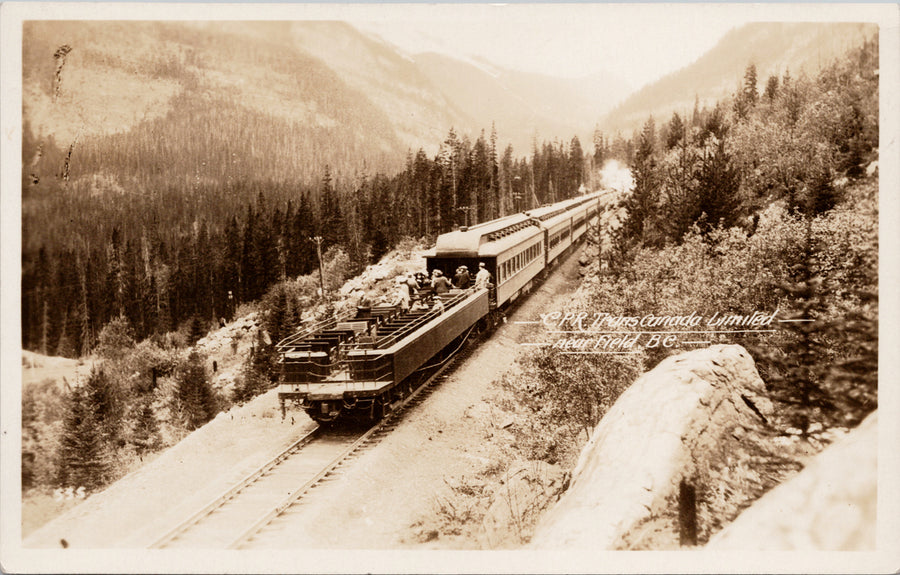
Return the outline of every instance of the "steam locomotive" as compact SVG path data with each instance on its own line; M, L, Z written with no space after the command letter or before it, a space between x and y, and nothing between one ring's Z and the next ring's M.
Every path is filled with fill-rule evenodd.
M446 276L463 265L473 271L483 262L493 281L489 288L454 289L436 298L435 304L426 309L401 310L399 306L377 306L358 309L354 312L322 322L289 336L277 344L282 369L279 385L279 398L283 416L288 403L298 404L316 421L326 424L343 419L379 420L421 383L418 373L444 360L474 327L486 324L490 317L525 293L559 257L581 240L597 215L602 193L591 193L528 211L453 231L439 236L433 249L425 255L428 274L440 269Z

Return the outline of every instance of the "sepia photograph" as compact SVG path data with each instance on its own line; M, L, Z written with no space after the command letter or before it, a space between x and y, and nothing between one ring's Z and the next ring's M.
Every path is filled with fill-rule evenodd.
M248 573L897 572L899 395L892 383L897 305L899 14L895 4L343 4L11 3L0 6L2 33L2 468L0 566L9 573Z

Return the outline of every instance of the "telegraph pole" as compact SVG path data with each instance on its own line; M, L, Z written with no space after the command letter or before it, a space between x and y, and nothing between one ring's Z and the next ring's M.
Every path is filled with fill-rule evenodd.
M320 284L320 289L321 297L324 301L325 297L325 293L324 276L322 259L321 246L323 239L321 236L314 236L316 237L309 238L316 243L319 268Z
M457 209L464 212L465 216L465 227L468 228L468 221L469 211L473 208L470 206L464 206L462 207L458 207Z

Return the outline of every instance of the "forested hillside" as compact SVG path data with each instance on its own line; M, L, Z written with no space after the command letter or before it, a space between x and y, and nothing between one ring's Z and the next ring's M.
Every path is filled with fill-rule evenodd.
M726 34L719 43L689 66L672 73L634 93L608 113L599 124L610 135L622 130L629 137L633 131L639 129L648 114L664 119L676 111L683 115L697 106L710 106L732 93L742 82L741 71L749 64L755 64L760 83L770 76L792 75L796 77L802 74L813 76L836 59L877 33L877 25L861 23L764 22L747 24Z
M30 22L25 25L25 42L23 47L25 144L22 157L32 182L57 175L68 181L90 178L112 182L129 189L170 185L197 185L253 179L302 182L321 177L325 163L344 174L364 164L376 169L399 169L405 149L386 114L315 57L281 42L277 27L269 37L254 37L245 26L238 29L213 29L166 22Z
M308 186L271 180L235 179L223 182L194 181L128 189L94 178L73 180L46 177L23 196L23 347L69 357L90 353L104 324L124 315L140 339L174 330L189 320L207 325L221 317L229 318L240 303L259 299L276 280L308 273L317 263L314 236L321 236L326 260L332 247L348 254L354 271L377 259L402 237L434 237L459 225L487 220L545 202L569 197L578 191L590 166L577 138L568 143L546 142L528 160L515 156L511 146L500 152L496 147L496 134L481 134L474 142L451 131L434 157L421 150L408 156L406 168L394 176L361 173L351 181L337 185L327 169L320 182Z
M521 443L533 446L535 456L549 460L578 449L580 436L597 424L619 391L669 355L715 344L740 344L751 354L775 410L758 430L739 437L743 446L756 445L750 457L723 451L703 472L708 479L698 480L698 515L707 517L700 543L804 461L790 458L784 449L761 448L755 443L762 437L775 438L770 445L798 446L813 454L878 407L879 245L879 40L875 35L858 48L829 63L815 76L772 75L760 92L754 65L743 65L744 85L732 94L685 117L675 113L664 119L647 118L635 141L603 141L597 155L627 152L634 180L633 192L624 196L602 232L611 238L567 314L606 312L612 318L685 318L693 314L704 319L672 345L643 346L629 354L566 355L546 346L527 355L522 376L512 386L520 401L543 424L521 433ZM779 318L763 331L726 330L705 320L730 314L749 318L755 312ZM626 336L633 328L610 324L608 329ZM680 333L660 325L659 337Z
M189 320L205 324L230 315L240 303L258 299L275 280L307 273L317 261L312 236L323 236L323 253L339 245L357 270L382 254L401 237L433 236L460 223L482 221L537 202L570 196L582 184L585 158L578 139L531 141L532 161L517 156L490 124L474 126L408 59L340 22L33 22L25 23L23 51L23 345L27 348L71 357L90 352L106 322L124 315L140 339L177 328Z

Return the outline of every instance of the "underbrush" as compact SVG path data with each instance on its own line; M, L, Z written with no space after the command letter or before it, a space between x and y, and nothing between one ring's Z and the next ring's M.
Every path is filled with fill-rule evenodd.
M700 324L701 338L715 344L741 344L752 354L776 412L758 429L744 430L708 450L696 480L697 544L702 544L766 492L803 468L804 462L877 408L877 251L878 245L877 178L856 182L844 191L845 202L816 217L793 214L775 203L761 213L752 232L740 228L701 230L695 226L680 243L659 248L639 248L618 268L595 266L564 312L604 312L612 316L671 316L767 313L791 321L773 324L774 332L744 333L714 333L716 328ZM640 348L637 353L625 355L565 355L547 347L525 353L502 381L493 405L513 415L508 429L522 457L572 468L589 434L621 393L640 375L670 355L697 348L693 346ZM620 549L648 549L678 547L678 501L674 497L665 513L649 517L621 539ZM609 331L636 329L609 327Z

